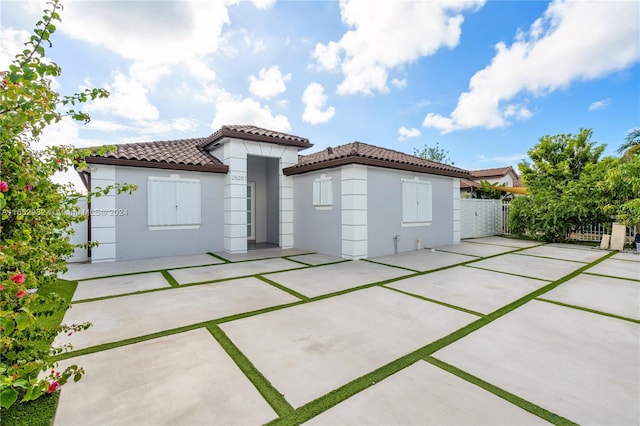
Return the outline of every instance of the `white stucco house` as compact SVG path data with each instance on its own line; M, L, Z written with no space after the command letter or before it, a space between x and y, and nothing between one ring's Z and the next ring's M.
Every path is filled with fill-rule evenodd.
M300 156L300 152L313 146L306 138L247 125L229 125L204 138L116 145L115 152L86 158L89 167L80 173L87 188L92 190L118 182L138 185L138 190L132 194L108 195L93 199L87 223L89 238L100 242L90 253L91 263L210 252L243 253L256 244L265 243L285 249L294 247L349 259L366 258L394 253L396 243L398 251L415 250L419 239L424 248L456 243L460 241L460 179L470 179L470 173L466 170L360 142L355 142Z

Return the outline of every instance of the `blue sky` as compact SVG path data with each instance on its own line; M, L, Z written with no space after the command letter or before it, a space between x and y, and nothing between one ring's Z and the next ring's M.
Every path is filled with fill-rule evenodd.
M609 145L606 154L613 154L631 128L640 126L640 5L638 1L569 2L561 1L380 1L363 0L329 1L110 1L74 1L67 1L48 56L63 68L55 87L68 95L85 87L107 87L112 97L86 106L93 119L86 127L66 120L49 129L41 141L48 144L69 143L84 146L208 136L223 124L253 124L306 137L315 145L309 152L357 140L410 153L416 148L439 143L459 167L475 169L516 165L544 134L577 133L581 127L593 128L595 141ZM40 1L1 1L0 65L3 69L28 36L44 5Z

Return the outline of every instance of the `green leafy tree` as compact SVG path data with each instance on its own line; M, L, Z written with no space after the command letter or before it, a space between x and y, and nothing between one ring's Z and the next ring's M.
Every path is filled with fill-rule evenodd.
M625 142L618 148L617 152L623 156L623 158L628 159L632 157L640 154L640 128L636 128L629 131L625 139Z
M506 193L505 193L496 189L496 186L506 187L506 184L496 185L489 182L483 179L480 183L481 186L475 190L475 198L482 199L503 199Z
M35 290L44 285L56 285L58 273L66 271L66 258L72 254L75 247L69 241L69 229L73 223L84 219L76 203L79 195L74 192L71 184L63 185L53 183L50 178L56 171L66 171L73 167L81 169L86 166L81 159L90 154L88 150L79 151L70 146L58 146L36 151L34 145L45 128L67 116L86 123L90 117L76 108L85 101L109 96L104 89L91 89L69 96L62 96L51 88L52 80L60 75L62 69L58 65L45 59L45 46L51 47L50 37L56 30L55 22L59 22L61 6L58 0L48 2L43 18L37 22L33 35L6 71L1 73L0 94L0 209L1 213L0 236L0 405L4 410L16 403L34 400L45 394L54 392L70 378L79 379L84 371L75 365L58 372L52 357L70 348L51 348L51 343L60 332L72 333L87 328L89 324L50 326L43 319L68 308L67 302L56 294L38 294ZM103 191L121 192L136 189L128 185L116 185Z
M630 157L623 157L620 159L611 160L611 164L606 165L606 172L604 177L601 181L597 182L598 189L604 194L605 202L603 209L605 213L617 216L617 221L631 228L636 227L640 225L640 155L635 155Z
M454 165L454 163L450 157L450 152L440 147L438 143L436 143L435 147L430 147L426 144L421 150L414 148L413 155L424 159L444 164Z
M565 241L573 230L582 225L606 221L607 217L603 209L603 192L598 188L598 184L606 175L606 162L599 163L600 156L604 150L604 146L591 141L592 131L588 129L581 129L577 135L569 134L542 137L537 145L528 152L531 163L526 161L519 164L519 168L527 187L529 196L515 198L512 202L510 208L509 227L517 234L529 234L545 241Z

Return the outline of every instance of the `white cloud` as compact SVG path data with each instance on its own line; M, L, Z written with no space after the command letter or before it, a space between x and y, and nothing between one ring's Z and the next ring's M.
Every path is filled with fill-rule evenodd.
M400 79L394 78L391 80L391 84L395 87L399 89L403 89L403 88L407 87L408 83L406 79Z
M275 4L275 0L252 0L256 8L261 9L266 9L270 7L274 4Z
M469 91L461 94L456 107L449 117L431 113L426 116L423 125L439 129L444 133L459 129L478 127L493 128L508 125L511 117L522 119L530 117L532 113L525 107L511 102L515 97L523 92L538 96L569 86L574 81L595 79L625 68L634 63L640 58L640 26L637 18L640 13L640 2L580 2L556 0L549 5L543 16L534 22L527 33L519 32L510 48L503 42L496 44L496 54L489 65L475 74L470 80Z
M143 139L149 139L156 135L159 135L178 132L187 132L194 131L197 126L196 120L183 117L167 120L159 120L137 121L124 124L119 122L104 120L92 120L85 126L89 130L108 132L115 132L120 131L137 133Z
M403 126L398 129L398 137L399 141L403 141L408 139L411 138L419 137L421 134L420 130L416 128L407 128Z
M250 98L245 98L235 97L227 94L215 104L215 115L210 127L215 130L219 129L221 126L231 124L250 124L278 131L287 132L291 132L291 126L287 117L280 114L274 115L269 108Z
M259 77L255 77L254 75L249 76L249 91L255 96L265 99L269 99L286 91L286 87L285 82L291 80L291 73L283 75L278 66L271 66L269 69L263 68L259 71Z
M147 96L148 91L143 84L119 72L113 72L114 81L105 87L110 93L109 97L105 99L98 99L88 104L83 108L88 112L96 112L104 114L111 114L134 121L157 120L159 116L159 112L157 108L148 101Z
M480 7L485 0L469 1L428 1L344 0L340 3L342 21L352 29L345 33L338 42L331 41L326 44L317 44L312 54L319 68L330 71L340 68L344 76L344 80L338 87L338 94L346 94L384 92L388 91L387 82L390 69L433 54L443 47L453 48L458 44L463 20L462 11Z
M305 108L302 117L303 121L312 124L326 123L335 115L335 108L330 106L323 110L327 102L328 97L324 94L324 90L323 86L315 82L308 85L302 96L302 100L305 105Z
M167 64L176 64L199 55L215 52L221 43L223 27L230 23L227 8L230 1L146 2L94 2L72 1L64 5L65 24L61 26L61 31L74 38L102 46L127 59Z
M592 111L604 109L608 107L611 103L611 99L610 98L606 98L598 101L596 101L589 105L588 110L588 111Z
M29 40L30 34L26 31L20 30L16 30L10 27L0 28L0 70L6 70L14 59L16 54L20 53L25 48L24 43Z

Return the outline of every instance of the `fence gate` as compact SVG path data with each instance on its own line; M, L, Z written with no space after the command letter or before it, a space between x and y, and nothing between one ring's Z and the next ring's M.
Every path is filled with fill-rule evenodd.
M502 200L470 199L461 199L461 208L460 212L461 226L461 238L472 238L502 234Z

